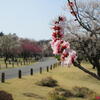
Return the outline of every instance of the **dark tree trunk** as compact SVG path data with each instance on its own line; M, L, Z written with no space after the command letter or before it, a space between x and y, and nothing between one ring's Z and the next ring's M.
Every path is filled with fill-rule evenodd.
M4 60L5 64L7 62L8 58L8 56L6 56Z
M94 64L93 64L97 70L97 74L100 78L100 65L99 58L97 57L95 57L93 58Z
M95 69L96 67L97 66L93 65L92 69Z
M100 78L100 65L99 60L98 58L95 62L96 67L97 71L97 74Z
M97 69L97 74L100 78L100 66L98 66Z

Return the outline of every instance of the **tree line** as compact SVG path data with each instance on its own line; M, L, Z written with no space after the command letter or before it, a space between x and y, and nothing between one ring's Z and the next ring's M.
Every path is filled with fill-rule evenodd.
M0 58L4 58L4 62L7 63L7 61L17 62L18 58L22 58L24 60L22 61L27 61L27 60L35 58L33 59L37 60L40 59L44 56L50 56L52 55L50 51L49 53L50 49L48 52L49 47L50 48L49 44L49 40L47 41L45 40L37 41L24 38L22 38L18 37L15 33L13 34L7 34L7 35L2 32L0 32Z

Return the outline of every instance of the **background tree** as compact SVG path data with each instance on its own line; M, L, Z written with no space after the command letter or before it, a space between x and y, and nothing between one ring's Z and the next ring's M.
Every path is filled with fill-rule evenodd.
M38 41L38 44L42 46L43 47L42 52L42 54L44 57L51 56L53 55L50 43L51 40L42 40Z
M2 32L0 32L0 36L4 36L4 33Z
M36 57L40 55L42 51L42 47L38 45L38 43L34 41L27 39L22 39L20 40L21 46L21 55L23 58L23 60L27 60L27 58L31 57L35 57L35 59L38 58Z
M18 40L18 36L17 38L16 34L7 34L9 35L5 35L1 37L0 38L0 49L2 53L2 54L5 58L5 63L10 57L13 61L14 59L14 58L16 54L16 53L13 52L17 50L15 49L18 49L20 45Z
M13 34L3 35L5 34L1 32L0 35L1 33L0 38L0 56L4 58L5 63L7 64L7 61L9 61L9 64L16 62L17 62L22 59L18 59L20 58L24 58L23 59L24 62L28 60L32 60L32 58L39 59L41 58L42 52L42 46L38 44L38 42L33 40L21 38L16 35L15 33Z

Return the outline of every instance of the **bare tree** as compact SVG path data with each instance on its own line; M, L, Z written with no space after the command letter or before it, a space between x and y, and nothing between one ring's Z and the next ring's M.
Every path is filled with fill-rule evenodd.
M75 2L71 2L70 0L68 0L68 2L70 9L71 14L73 14L75 18L75 22L68 24L68 23L67 21L66 28L67 32L69 32L77 37L76 42L79 43L79 46L81 50L86 56L87 57L89 62L93 65L94 69L96 66L97 72L97 76L96 74L91 72L83 67L81 65L78 61L74 63L74 65L81 69L87 73L88 73L97 78L100 79L100 1L93 1L85 3L83 2L79 2L79 3L75 0L73 1ZM72 24L74 23L76 22L76 24Z

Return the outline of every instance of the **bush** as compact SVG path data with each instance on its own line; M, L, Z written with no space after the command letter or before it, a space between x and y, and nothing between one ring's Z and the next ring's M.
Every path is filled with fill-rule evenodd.
M4 91L0 91L0 100L13 100L12 95Z
M66 90L60 87L58 87L53 90L54 91L49 92L48 96L48 100L66 100L68 96L69 97L73 97L73 94L68 90Z
M66 98L64 96L60 95L55 91L51 91L53 92L50 92L48 96L48 100L66 100Z
M73 95L73 93L69 90L64 89L60 87L58 87L54 89L54 93L55 91L58 95L66 97L72 97Z
M41 86L53 87L57 86L57 81L50 77L47 77L43 79L42 80L37 82L36 84L37 84Z
M74 93L76 97L89 98L95 98L96 95L97 94L88 88L84 87L75 87L73 88L74 92Z
M52 93L51 95L50 93L47 100L65 100L67 99L63 96L61 96L55 93Z
M75 87L74 86L73 91L67 90L60 87L58 87L54 88L51 92L49 92L48 96L48 100L65 100L70 97L71 99L71 97L80 98L78 97L83 98L90 100L95 100L97 94L88 88L84 87Z

